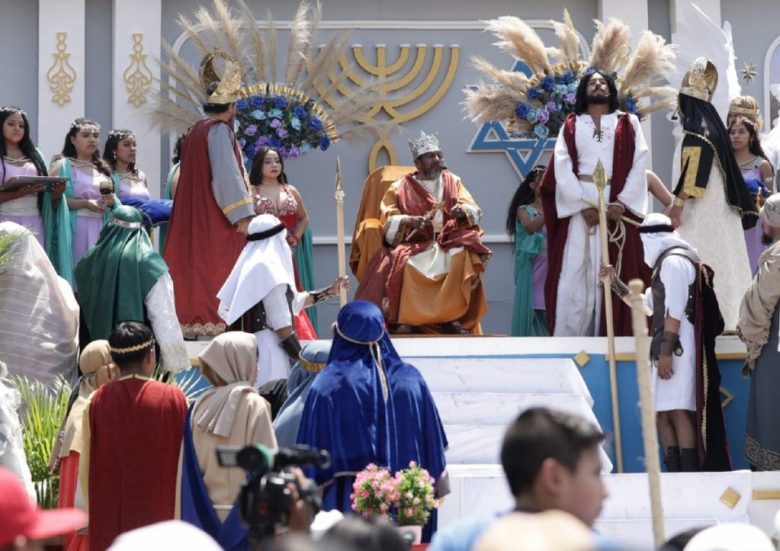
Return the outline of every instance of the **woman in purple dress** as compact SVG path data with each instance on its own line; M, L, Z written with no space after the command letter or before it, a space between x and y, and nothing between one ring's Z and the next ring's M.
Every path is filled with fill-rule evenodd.
M762 148L755 123L751 118L744 116L730 116L728 129L732 147L747 187L756 199L759 209L767 195L772 193L774 170ZM761 223L744 232L746 241L751 273L755 273L759 258L765 247L762 241L763 231Z
M66 137L61 155L56 157L52 165L52 173L68 178L65 194L71 215L72 245L72 262L74 267L89 248L95 244L102 228L115 204L113 183L110 169L100 158L98 145L100 134L99 123L80 117L74 121Z
M133 199L146 200L150 199L146 176L136 165L137 140L135 135L131 130L123 129L114 129L109 132L104 148L103 160L111 166L114 181L117 186L117 192L120 200L124 205Z
M5 184L16 177L35 176L47 176L46 165L41 155L36 149L30 137L29 123L25 112L16 107L0 107L0 126L2 130L2 139L0 143L0 184ZM13 191L0 191L0 221L11 221L23 226L32 231L41 245L45 247L43 218L39 205L46 187L42 184L29 184ZM52 188L50 199L53 208L57 208L65 186L61 184Z

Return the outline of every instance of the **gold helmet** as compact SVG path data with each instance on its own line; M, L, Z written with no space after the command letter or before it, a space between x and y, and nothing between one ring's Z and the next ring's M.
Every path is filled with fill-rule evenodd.
M718 83L718 75L717 70L714 64L704 57L698 57L691 65L683 79L680 93L686 95L708 102L711 101Z
M200 81L206 96L206 103L221 105L233 103L239 100L242 77L242 72L238 61L225 51L216 48L204 57L200 66ZM217 57L224 61L224 68L221 78L217 73L214 62ZM216 83L216 88L212 87Z

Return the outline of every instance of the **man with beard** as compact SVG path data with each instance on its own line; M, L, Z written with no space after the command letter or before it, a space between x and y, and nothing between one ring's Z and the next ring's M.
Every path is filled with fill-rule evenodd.
M771 245L760 257L757 271L741 302L737 332L747 348L745 372L751 376L745 446L745 456L752 466L759 470L780 470L780 436L774 423L778 413L778 404L775 392L780 386L780 372L777 368L780 357L778 349L778 334L780 330L780 194L775 194L768 198L760 215L765 238Z
M424 332L431 333L481 333L479 322L488 310L481 277L491 251L482 244L479 223L481 211L458 176L446 169L438 137L421 132L419 139L409 142L417 171L391 184L381 201L381 220L386 246L371 260L354 298L371 301L380 308L392 331L396 333Z
M201 65L201 80L206 98L203 108L207 118L195 124L187 135L182 146L180 176L165 245L164 256L174 283L176 310L185 337L214 336L225 331L225 325L217 313L217 294L246 243L245 237L250 219L254 214L252 199L245 181L243 161L232 126L241 82L241 67L226 54L217 50L205 57ZM221 78L216 75L214 63L216 57L223 57L225 69Z
M654 401L658 429L665 452L667 471L725 471L731 469L723 415L719 396L720 374L715 354L715 337L723 331L723 322L712 285L713 270L700 260L697 251L674 230L669 217L659 212L647 215L639 229L644 253L644 260L653 270L651 284L643 296L646 314L652 316L650 356L653 363ZM612 280L612 290L628 305L628 287L619 279L615 279L615 269L609 265L600 272Z
M599 161L603 164L608 179L604 197L608 203L609 259L624 280L640 277L647 283L650 274L643 262L641 244L634 222L640 221L647 211L647 187L645 181L645 167L648 151L638 119L635 115L618 111L617 90L613 79L605 73L594 71L584 75L578 85L574 112L566 118L557 139L555 149L542 185L543 208L548 234L548 273L545 289L545 298L550 331L555 336L590 336L606 334L605 319L602 310L602 293L599 283L599 269L601 254L598 203L599 194L592 175ZM632 335L630 310L619 301L613 301L614 335Z

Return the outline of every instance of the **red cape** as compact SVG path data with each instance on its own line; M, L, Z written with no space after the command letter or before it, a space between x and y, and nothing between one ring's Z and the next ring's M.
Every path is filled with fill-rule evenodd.
M218 302L216 295L228 276L246 243L246 237L239 234L225 216L215 199L212 190L212 174L209 162L208 147L208 132L214 124L227 124L218 119L206 119L195 124L186 137L182 148L180 178L174 203L164 250L164 257L173 279L176 311L185 336L216 335L225 331L224 322L217 314ZM235 152L237 161L243 172L240 154L236 146Z
M174 518L178 462L187 407L183 393L176 386L144 379L127 379L114 381L100 387L93 395L89 409L90 435L89 496L89 545L91 551L101 551L109 547L115 538L123 532L158 522Z
M556 181L553 156L550 160L541 187L544 214L548 235L548 272L545 287L545 297L548 322L550 333L554 334L558 287L568 233L569 217L558 218L555 200ZM613 202L622 191L632 166L635 148L634 132L627 114L619 114L616 129L610 195L608 201ZM642 244L636 226L625 223L626 235L619 278L626 282L636 278L642 279L647 287L650 280L650 268L645 264ZM612 300L615 336L629 336L633 334L630 308L619 300ZM578 174L578 157L575 142L576 115L570 113L564 122L563 135L572 163L574 175ZM609 243L609 258L612 265L616 264L618 249L617 244ZM606 335L605 315L602 310L600 335ZM625 216L641 222L639 218L626 209ZM609 230L614 228L614 222L608 222Z

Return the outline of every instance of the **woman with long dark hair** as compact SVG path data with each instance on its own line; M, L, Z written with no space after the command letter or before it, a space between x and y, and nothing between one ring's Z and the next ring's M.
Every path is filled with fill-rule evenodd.
M774 175L774 171L761 145L756 126L750 118L743 116L730 116L728 129L732 147L738 164L748 190L754 198L757 208L763 205L764 200L772 193ZM765 247L763 243L763 229L761 224L757 224L752 228L744 231L750 266L752 274L756 271L759 258Z
M66 136L61 154L54 159L51 172L69 179L64 190L71 216L72 250L72 262L74 266L87 250L96 243L104 223L108 220L111 210L119 203L114 196L115 191L110 168L100 157L99 150L100 125L96 122L85 118L78 118L72 124Z
M506 227L507 234L515 239L515 292L511 335L516 336L549 336L544 295L544 287L547 271L546 233L542 208L540 190L544 169L543 165L537 165L527 175L515 192L507 212Z
M0 191L0 221L11 221L26 227L34 233L38 241L45 249L58 273L69 279L70 274L62 273L58 250L59 243L58 234L66 229L67 207L61 199L65 187L64 184L54 184L50 188L42 184L29 184L13 191ZM48 172L43 156L36 148L30 136L30 126L26 113L16 106L0 107L0 127L2 131L0 142L0 185L17 177L34 176L47 176ZM57 220L62 222L58 227Z
M281 220L287 230L287 242L293 252L293 266L295 274L295 280L298 291L313 289L311 234L307 234L308 216L302 197L296 188L288 183L284 168L284 160L277 149L265 146L257 150L253 158L249 179L252 189L256 214L272 214ZM295 316L296 331L301 339L317 339L316 332L307 312L301 311L300 315Z
M112 129L108 134L104 148L103 159L112 169L112 175L118 196L123 203L130 197L146 200L150 199L146 176L136 165L137 138L131 130L125 129Z

